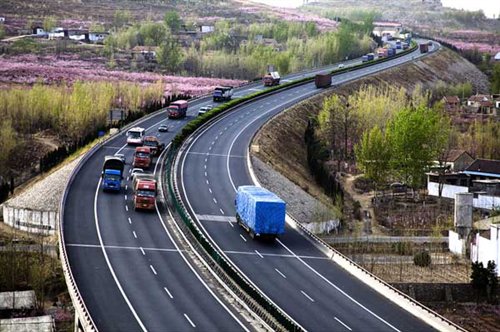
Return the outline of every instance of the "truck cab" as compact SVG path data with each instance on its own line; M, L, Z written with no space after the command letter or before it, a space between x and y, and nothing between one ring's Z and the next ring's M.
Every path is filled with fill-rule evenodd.
M104 161L102 173L101 175L103 183L103 191L115 191L117 192L121 190L121 183L123 179L124 162L121 157L113 156L106 156Z
M156 180L150 179L138 179L134 186L134 209L136 210L140 209L153 210L155 206L157 191L156 184Z
M149 147L151 151L151 155L154 156L158 156L162 152L165 147L165 144L161 143L160 142L156 136L146 136L143 143L145 147Z
M268 72L263 78L264 87L265 86L270 86L279 85L280 81L280 76L278 72L274 71L270 72Z
M134 155L133 163L133 167L144 168L149 168L151 164L152 159L151 154L151 148L147 146L143 146L139 147L136 147Z

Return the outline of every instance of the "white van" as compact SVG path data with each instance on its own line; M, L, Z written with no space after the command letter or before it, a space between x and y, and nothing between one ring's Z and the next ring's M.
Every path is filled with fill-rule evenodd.
M127 144L132 145L142 145L145 134L145 129L140 127L136 127L129 129L127 132Z

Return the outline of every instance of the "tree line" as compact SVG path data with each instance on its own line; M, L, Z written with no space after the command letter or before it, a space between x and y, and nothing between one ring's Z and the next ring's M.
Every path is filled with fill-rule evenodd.
M159 82L153 85L143 86L131 83L91 82L82 82L78 81L71 87L63 86L48 86L36 83L31 89L21 88L12 88L8 90L0 90L0 114L2 114L2 121L0 125L0 176L6 175L8 161L18 145L22 145L29 136L41 131L49 130L59 137L67 144L75 143L80 139L94 133L97 129L105 127L111 108L123 109L127 113L138 113L144 108L153 103L161 103L163 96L163 84Z
M253 79L262 75L269 64L274 65L275 69L284 74L311 67L315 67L358 56L369 51L373 41L370 37L372 17L368 15L363 24L356 24L345 20L336 31L320 33L314 22L294 22L274 20L266 23L245 24L222 20L215 23L214 31L205 35L199 42L195 42L183 49L179 42L180 30L183 22L176 12L167 12L162 22L147 21L128 25L127 15L121 14L116 16L112 34L105 40L105 48L107 55L113 58L115 52L122 50L130 50L136 46L145 46L158 47L156 58L160 67L169 72L186 74L198 76ZM192 24L183 24L189 28Z
M325 152L337 171L344 171L347 165L354 165L379 187L394 181L403 183L415 189L422 187L425 183L425 173L429 168L444 152L454 148L464 149L477 158L500 159L500 123L493 120L484 121L476 120L465 129L453 125L449 116L445 114L443 103L439 101L432 104L435 99L429 91L424 91L418 85L410 95L405 89L387 85L382 87L364 86L347 97L333 95L325 99L322 107L315 120L315 135L321 143L322 148L315 147L316 158L324 160ZM448 86L445 90L468 90L467 85Z

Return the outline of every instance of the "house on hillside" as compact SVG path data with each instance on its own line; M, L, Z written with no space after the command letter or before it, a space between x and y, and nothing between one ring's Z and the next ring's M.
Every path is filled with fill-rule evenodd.
M434 161L434 165L440 165L445 168L448 172L458 172L463 171L474 162L474 159L467 151L459 149L450 149L449 151L445 151L442 155L439 161Z
M48 39L52 40L53 39L60 39L64 38L66 34L66 30L61 27L57 27L48 32Z
M85 41L95 43L102 43L106 37L110 34L106 32L89 32L85 34Z
M427 187L429 196L439 196L439 191L441 188L441 196L454 199L457 193L468 192L474 194L473 205L476 208L486 209L491 210L500 207L500 160L476 159L462 171L441 174L434 172L427 173L428 179Z
M459 97L457 96L444 96L442 99L443 103L444 101L445 110L448 111L458 111L460 110L461 102Z
M499 52L494 56L494 60L498 62L500 61L500 52Z
M494 105L492 101L492 97L488 95L477 94L472 96L467 100L467 106L471 109L476 113L485 114L489 115L490 114L495 114Z
M1 16L0 17L0 23L4 23L5 21L5 17Z
M214 25L210 25L200 24L202 25L198 25L198 31L204 34L210 33L215 31L215 27Z
M32 30L32 34L38 36L42 37L43 36L47 36L47 32L42 28L44 27L38 26L34 26Z
M143 57L145 61L155 61L157 53L158 47L146 46L135 46L132 50L132 51L135 55L139 55Z

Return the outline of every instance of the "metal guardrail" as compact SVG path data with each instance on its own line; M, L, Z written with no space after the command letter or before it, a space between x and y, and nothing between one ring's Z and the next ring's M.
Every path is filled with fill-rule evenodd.
M288 316L272 303L267 300L264 296L249 283L246 277L239 273L230 262L226 260L206 237L191 217L183 203L176 185L176 181L172 175L172 171L175 166L175 158L178 157L177 149L171 149L167 154L165 163L167 190L170 197L169 201L176 211L184 224L202 248L216 265L222 270L227 277L223 278L230 283L235 282L239 289L236 289L236 294L240 295L245 302L270 326L274 329L280 331L284 329L288 331L303 331L301 327L291 320Z

